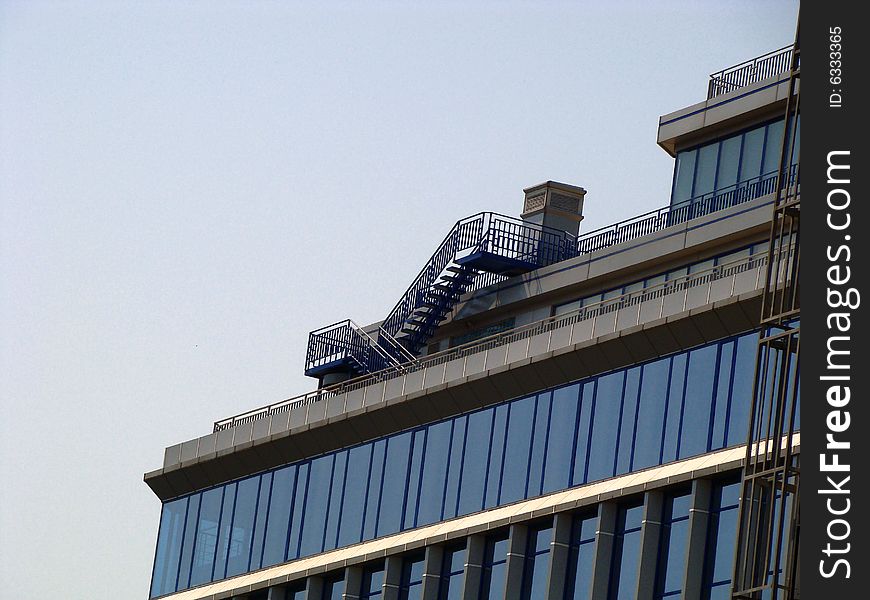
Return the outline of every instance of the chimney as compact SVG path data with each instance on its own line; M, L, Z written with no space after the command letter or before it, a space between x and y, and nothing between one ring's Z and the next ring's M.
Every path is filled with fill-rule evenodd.
M580 222L583 218L583 204L586 190L580 187L552 181L549 181L524 189L525 197L523 210L521 217L524 221L568 232L572 235L577 236L579 232Z

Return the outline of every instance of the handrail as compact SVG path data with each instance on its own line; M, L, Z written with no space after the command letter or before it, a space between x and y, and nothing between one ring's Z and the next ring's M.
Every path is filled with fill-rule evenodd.
M391 366L379 373L365 375L259 408L214 423L214 431L219 431L328 398L370 385L378 381L383 381L414 372L488 349L550 331L571 323L615 311L623 307L658 298L673 292L686 290L762 266L767 262L769 255L765 253L738 259L646 288L629 292L607 300L602 300L557 316L552 316L542 320L483 338L421 358L411 365L405 365L403 371ZM784 253L792 252L793 243L778 252Z
M712 74L708 83L707 100L711 99L726 93L789 70L791 66L791 57L793 50L793 45L789 45L770 52Z

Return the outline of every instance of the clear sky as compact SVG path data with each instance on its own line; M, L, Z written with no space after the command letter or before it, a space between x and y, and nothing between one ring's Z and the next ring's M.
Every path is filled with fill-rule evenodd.
M209 433L214 420L314 389L302 373L307 331L349 317L363 323L382 319L455 221L483 209L518 215L524 187L552 178L587 188L585 231L668 204L673 160L654 143L658 116L704 99L708 74L792 42L797 6L795 1L477 2L12 2L0 2L0 533L0 598L130 599L147 597L160 504L142 481L142 474L161 466L163 447Z

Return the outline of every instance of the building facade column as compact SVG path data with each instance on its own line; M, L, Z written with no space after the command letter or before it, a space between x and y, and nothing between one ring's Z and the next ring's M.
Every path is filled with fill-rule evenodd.
M613 556L618 506L612 502L603 502L599 504L598 517L598 523L593 557L593 571L590 596L590 600L608 600L611 566Z
M523 575L525 570L528 539L528 526L520 524L515 524L510 527L508 541L508 547L506 561L505 588L502 597L506 600L522 600Z
M662 533L662 524L664 504L664 496L662 492L655 491L645 493L640 543L640 557L636 597L637 600L655 600L656 576L660 542Z
M565 580L568 573L573 525L573 515L569 513L561 513L554 515L553 534L550 545L550 562L547 580L547 598L562 599L565 594Z
M481 585L481 581L483 570L483 563L486 546L486 538L482 535L473 535L468 538L465 566L465 572L463 580L462 600L478 600Z
M425 552L421 594L422 600L438 600L443 564L444 548L439 545L433 545L427 547Z
M689 514L689 526L687 549L687 560L686 571L683 586L683 597L690 599L700 598L702 592L706 550L710 516L710 508L712 493L712 482L708 479L698 479L693 481L692 492Z

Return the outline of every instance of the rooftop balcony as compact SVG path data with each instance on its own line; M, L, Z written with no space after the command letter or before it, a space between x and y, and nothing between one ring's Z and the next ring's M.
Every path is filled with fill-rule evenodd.
M793 50L793 45L789 45L712 74L708 83L707 100L712 99L720 95L725 94L787 71L790 69Z

